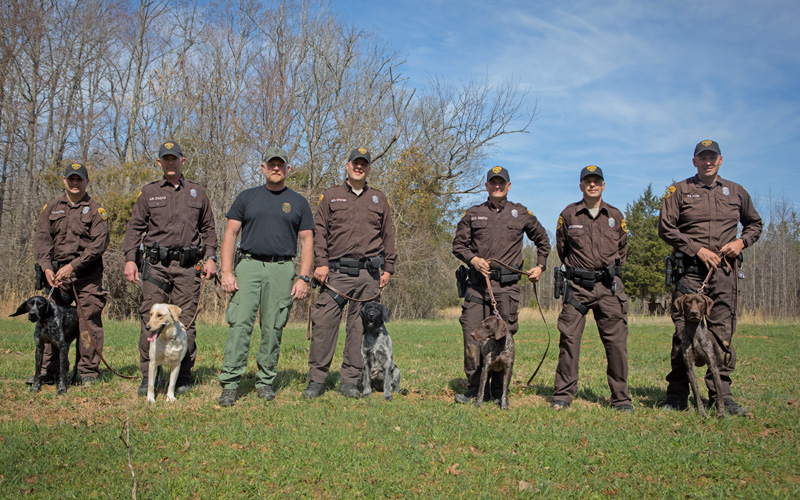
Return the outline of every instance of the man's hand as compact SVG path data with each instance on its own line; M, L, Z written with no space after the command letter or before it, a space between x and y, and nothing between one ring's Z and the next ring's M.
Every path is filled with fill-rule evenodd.
M379 284L380 288L384 288L389 282L391 277L390 273L384 271L380 277L379 282Z
M292 288L291 294L294 298L295 301L305 299L308 295L308 288L309 286L304 280L298 279L294 284Z
M128 261L125 263L124 272L125 276L128 281L135 284L139 282L139 276L138 269L134 261Z
M228 293L235 293L238 289L238 285L235 277L233 272L222 270L220 277L222 278L220 279L222 290Z
M215 261L209 258L206 261L203 268L204 278L208 280L213 278L217 271L217 267Z
M73 268L71 264L67 264L59 269L55 276L54 281L58 284L65 281L69 280L73 274Z
M724 245L720 250L721 253L727 257L732 258L737 258L738 256L744 248L744 241L741 239L737 239Z
M697 258L701 260L705 264L708 269L716 269L721 261L721 257L704 247L697 252Z
M52 270L48 269L44 271L46 279L51 288L53 288L57 286L56 277L55 279L55 274Z
M539 281L543 271L540 266L536 266L527 271L528 278L531 283L536 283Z
M490 266L488 261L477 256L470 259L470 265L485 276L488 277L491 271Z
M329 266L318 266L314 271L314 278L320 283L327 283L329 274Z

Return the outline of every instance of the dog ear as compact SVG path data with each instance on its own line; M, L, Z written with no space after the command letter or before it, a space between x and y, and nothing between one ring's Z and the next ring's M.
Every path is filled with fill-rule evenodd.
M673 304L675 308L679 313L683 315L684 314L683 307L683 303L688 295L682 295L676 299L675 300Z
M9 317L12 317L21 315L26 313L29 312L28 302L27 300L22 303L14 313L9 315Z
M178 322L181 311L180 307L176 305L170 305L169 304L168 309L174 321Z
M702 295L703 300L706 306L705 313L706 315L709 314L714 304L713 303L713 299L706 295Z
M495 340L500 340L504 338L508 335L510 335L510 331L507 325L504 321L498 319L496 326L497 327L493 329L494 333Z
M472 338L476 341L480 342L489 338L489 329L484 321L478 328L476 328L471 334Z
M389 322L390 320L391 314L391 310L383 304L379 304L380 307L382 311L382 317L384 322Z

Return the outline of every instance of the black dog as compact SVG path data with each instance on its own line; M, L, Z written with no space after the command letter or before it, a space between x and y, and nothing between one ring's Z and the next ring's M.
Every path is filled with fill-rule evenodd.
M479 343L483 365L480 378L480 383L476 402L476 406L481 406L483 402L489 371L501 372L503 376L503 385L500 405L502 409L509 409L509 389L515 357L515 345L513 336L505 322L497 316L490 316L484 320L478 328L471 333L472 338Z
M67 390L68 352L70 344L79 336L79 324L77 311L75 307L60 307L42 296L34 296L23 302L11 317L27 313L30 321L35 323L34 338L36 344L34 381L30 388L31 392L39 392L41 385L41 368L45 343L50 343L59 354L59 366L58 395L65 394ZM77 377L77 364L79 353L76 351L76 360L73 370L73 380Z
M383 391L383 400L392 400L392 392L400 392L399 388L401 379L400 371L393 361L393 352L391 339L385 327L384 323L389 321L392 312L385 306L376 302L367 302L360 311L363 323L363 331L361 351L364 365L362 374L363 396L370 396L373 389L377 391Z

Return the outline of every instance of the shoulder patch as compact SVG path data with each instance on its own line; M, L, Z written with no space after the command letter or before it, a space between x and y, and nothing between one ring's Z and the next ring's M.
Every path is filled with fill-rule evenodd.
M559 229L563 226L564 220L562 216L559 216L557 226L557 230Z
M623 218L620 225L623 231L627 232L627 226L626 219Z
M665 199L670 197L670 196L676 192L677 188L673 185L672 185L667 188L665 195L664 194Z
M324 194L321 194L319 199L320 203L323 199L324 197Z
M534 215L528 208L527 213L532 216Z
M46 203L42 208L40 212L40 214L46 209L48 205Z
M141 190L140 190L137 196L137 201L140 196L141 196L142 192Z
M98 207L98 213L103 220L107 220L108 219L108 215L104 208L100 207L99 209Z

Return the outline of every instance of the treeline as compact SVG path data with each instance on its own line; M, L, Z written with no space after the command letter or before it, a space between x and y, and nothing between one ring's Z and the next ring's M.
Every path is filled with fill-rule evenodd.
M138 289L124 282L119 244L140 186L162 176L154 161L159 143L170 139L180 143L187 158L184 174L206 186L213 205L219 234L223 234L226 209L241 190L264 182L259 169L261 151L277 145L288 149L291 168L289 186L306 195L314 207L323 189L343 181L345 160L352 147L369 147L376 165L369 182L388 193L394 211L401 265L384 298L400 316L424 316L440 306L453 281L442 279L452 262L443 248L460 195L476 192L487 154L500 136L527 131L535 110L524 108L525 96L512 81L495 85L487 80L452 84L434 77L424 89L411 89L405 83L402 54L355 27L343 24L325 2L249 0L201 3L184 0L142 0L137 3L106 0L4 2L0 24L0 262L5 271L0 281L6 292L30 290L32 277L32 229L45 201L63 192L61 177L65 162L82 161L90 167L90 194L102 202L110 217L112 243L105 256L106 286L112 293L108 313L124 317L136 310Z
M314 208L323 189L343 181L346 155L356 145L371 148L375 165L369 181L389 196L394 216L399 257L396 273L382 298L398 318L429 317L433 311L458 304L453 273L457 265L450 252L455 221L463 209L464 195L481 191L486 162L499 137L527 131L534 114L513 81L493 85L489 79L452 84L433 76L425 88L410 89L403 74L403 55L370 34L340 22L328 4L309 0L208 2L201 5L189 0L141 0L137 3L106 0L4 2L0 20L0 264L4 270L0 283L4 294L30 294L33 282L32 230L43 203L63 192L61 178L65 162L82 161L90 167L90 194L102 203L110 215L111 245L104 258L111 299L106 312L115 317L127 317L137 311L140 290L124 281L120 242L140 187L162 175L155 161L158 144L166 140L179 141L187 158L184 175L205 185L212 202L220 237L225 230L225 212L239 191L264 182L259 169L261 152L273 145L288 149L291 168L289 186L305 195ZM767 224L761 240L746 252L741 308L773 316L797 315L800 298L800 238L797 214L788 202L771 200L768 207L757 206ZM660 312L668 303L668 291L663 282L663 258L670 250L657 238L655 221L661 198L649 189L626 209L631 254L623 276L638 311ZM559 263L554 251L539 291L543 306L554 307L551 270ZM225 299L206 292L204 302L207 309L223 309ZM524 287L523 304L532 304L533 287Z

